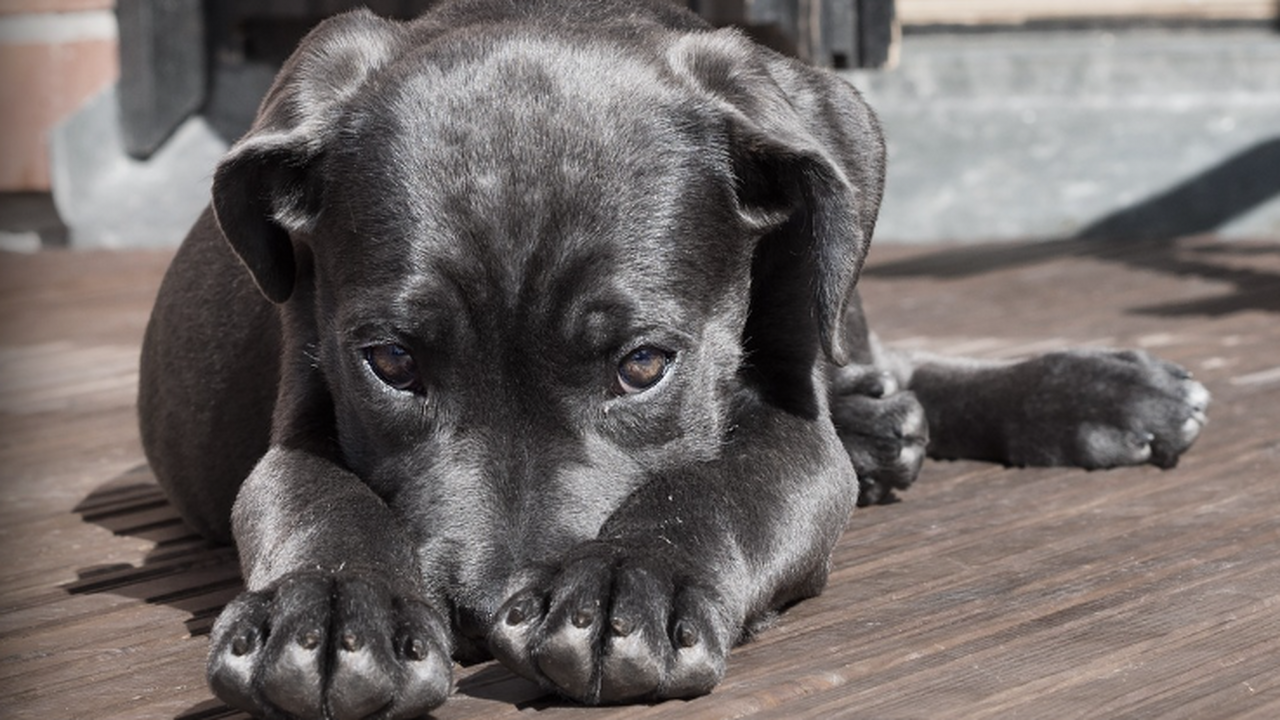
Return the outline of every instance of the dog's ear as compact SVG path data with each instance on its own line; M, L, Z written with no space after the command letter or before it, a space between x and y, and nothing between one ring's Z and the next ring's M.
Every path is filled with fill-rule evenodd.
M337 122L346 103L374 72L395 56L402 40L402 26L363 10L330 18L311 32L285 64L262 102L251 130L233 146L216 169L213 182L213 208L219 227L266 297L280 304L293 293L296 271L291 233L310 231L320 212L325 188L316 166L328 146L336 139Z
M817 335L827 358L840 365L848 361L843 336L845 310L859 274L874 228L883 189L885 149L878 122L855 88L833 75L760 47L732 29L686 35L672 46L672 71L721 108L726 118L740 214L751 224L761 228L765 243L785 243L788 247L756 248L757 259L765 253L768 273L785 284L806 285L811 297L797 310L817 320ZM753 299L766 306L773 299L758 297L759 288L753 288ZM774 318L771 324L798 320Z

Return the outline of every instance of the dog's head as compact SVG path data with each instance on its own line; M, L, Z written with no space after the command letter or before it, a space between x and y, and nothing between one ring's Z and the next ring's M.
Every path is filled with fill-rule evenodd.
M448 477L448 494L483 493L485 508L509 508L532 482L563 489L535 494L577 532L592 532L643 475L714 458L730 436L736 405L747 392L823 422L825 402L814 375L822 356L843 362L842 318L869 242L880 197L884 152L875 122L855 91L839 80L758 48L733 31L678 33L654 25L617 37L481 26L445 30L426 20L404 25L356 12L328 22L310 36L279 76L249 134L234 147L215 175L214 208L223 232L264 293L312 335L294 347L296 372L310 372L332 399L342 459L385 495L415 491L420 512L446 502L413 478Z

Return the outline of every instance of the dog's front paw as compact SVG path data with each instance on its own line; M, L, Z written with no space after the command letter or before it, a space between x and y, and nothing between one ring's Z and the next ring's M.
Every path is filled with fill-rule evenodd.
M373 717L390 719L417 718L445 701L451 686L451 664L444 624L426 604L407 593L396 593L378 577L316 573L291 574L265 592L244 592L225 609L214 625L208 667L208 681L215 694L227 704L260 717L320 718L344 720Z
M879 372L860 372L856 369L842 368L832 382L830 403L832 420L857 473L859 484L858 505L865 506L894 501L894 491L908 488L919 474L925 457L929 436L925 412L915 395L908 391L899 391L893 377Z
M708 692L723 677L725 658L739 627L714 592L690 583L661 553L601 542L585 545L559 568L530 570L523 588L514 593L499 611L490 635L490 646L496 657L512 670L576 701L595 704L696 696Z
M1046 355L1026 362L1032 371L1032 391L1023 410L1029 415L1019 441L1010 444L1010 460L1016 464L1071 464L1092 469L1150 463L1163 468L1171 468L1198 437L1206 422L1210 393L1183 368L1140 351L1069 351Z

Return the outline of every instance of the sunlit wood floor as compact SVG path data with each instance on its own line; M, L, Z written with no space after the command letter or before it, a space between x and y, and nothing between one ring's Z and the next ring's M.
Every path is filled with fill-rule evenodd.
M1008 356L1077 344L1143 347L1191 368L1215 395L1207 432L1177 468L1089 472L1061 469L1011 469L973 462L931 463L900 503L856 511L837 551L827 593L790 609L754 642L735 651L721 688L700 700L636 707L585 709L557 702L492 663L459 670L455 696L435 715L440 718L797 718L1280 718L1280 242L1226 242L1191 237L1172 242L1035 244L961 248L882 246L875 249L862 285L868 311L883 338L909 346L989 357ZM211 620L240 585L233 550L206 546L181 524L154 484L141 452L134 417L138 346L151 300L169 255L163 252L0 255L0 717L48 720L237 717L211 698L202 677Z

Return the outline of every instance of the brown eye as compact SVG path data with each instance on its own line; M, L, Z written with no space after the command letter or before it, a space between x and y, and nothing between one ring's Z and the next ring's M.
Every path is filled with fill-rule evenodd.
M416 391L419 386L419 377L413 356L406 348L395 344L385 344L365 348L364 352L366 361L373 373L383 382L393 388L403 391Z
M645 346L634 350L619 363L617 374L618 389L625 394L635 394L645 391L658 383L664 376L673 358L671 353L652 347Z

